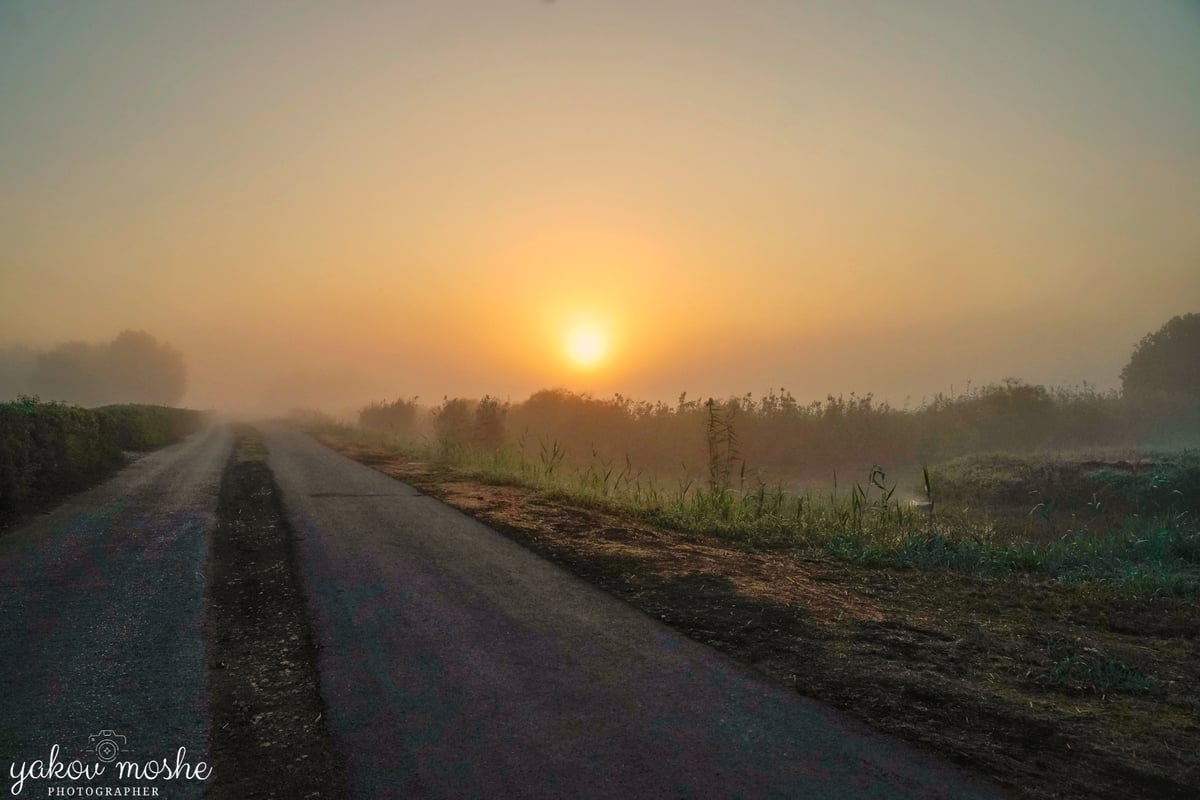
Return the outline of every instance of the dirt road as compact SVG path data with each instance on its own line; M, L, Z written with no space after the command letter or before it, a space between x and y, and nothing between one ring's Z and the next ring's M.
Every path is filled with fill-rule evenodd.
M299 543L308 607L319 652L320 680L334 740L345 758L353 797L825 798L994 797L996 792L895 739L882 737L675 633L466 516L396 481L334 453L302 434L279 428L265 430L269 458Z

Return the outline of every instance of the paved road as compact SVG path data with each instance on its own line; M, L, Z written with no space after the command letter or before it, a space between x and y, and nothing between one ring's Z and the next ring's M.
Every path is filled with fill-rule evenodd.
M92 764L96 756L84 753L91 735L108 728L126 737L127 757L140 761L171 756L186 746L189 761L203 759L208 733L203 623L207 539L215 520L219 477L232 443L224 428L212 427L170 447L145 455L108 481L69 499L55 510L0 535L0 761L6 796L11 785L10 764L48 758L51 745L60 744L63 761L82 756ZM198 784L158 782L161 797L199 797ZM22 797L46 796L47 783L24 785ZM57 781L56 786L83 786L81 782Z
M299 536L309 611L320 653L319 670L333 738L347 758L351 792L354 798L819 798L994 797L999 795L897 740L877 735L676 633L525 550L470 518L400 483L332 452L300 433L268 428L269 463L283 492L287 512Z

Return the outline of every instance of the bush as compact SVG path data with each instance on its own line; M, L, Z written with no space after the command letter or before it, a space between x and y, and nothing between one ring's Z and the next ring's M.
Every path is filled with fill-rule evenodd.
M37 398L23 397L12 403L0 403L0 513L12 513L40 500L82 488L121 463L126 450L147 450L176 441L200 427L201 415L195 411L154 406L112 406L93 410L56 403L41 403Z
M158 406L138 405L103 406L95 411L101 423L115 440L121 450L142 451L153 449L175 442L199 428L199 412Z
M475 446L486 451L496 451L504 445L505 439L504 421L508 410L508 404L486 395L475 407L474 412L473 438Z
M417 398L407 399L398 399L392 402L374 402L360 410L358 414L358 425L365 429L402 436L411 435L414 429L418 411Z
M473 427L474 405L471 401L460 398L446 398L433 412L433 421L436 440L444 453L463 449L471 445L473 440Z
M1165 453L1157 456L1150 464L1137 471L1127 471L1108 469L1098 471L1091 477L1098 483L1112 488L1132 505L1138 513L1177 513L1183 511L1200 517L1200 452L1184 451L1176 453Z

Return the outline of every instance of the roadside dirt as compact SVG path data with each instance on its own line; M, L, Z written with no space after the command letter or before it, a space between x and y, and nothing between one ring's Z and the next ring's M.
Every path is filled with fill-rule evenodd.
M279 798L287 800L342 797L344 771L324 722L324 711L316 669L316 651L307 621L292 536L283 515L279 494L254 435L242 430L222 480L217 522L208 563L207 631L209 646L209 690L212 725L210 751L214 777L208 798Z
M707 643L805 695L830 703L875 727L934 751L1026 798L1196 798L1200 793L1200 617L1191 598L1122 599L1106 589L1064 587L1023 576L987 581L947 572L865 567L834 561L801 559L786 552L756 553L735 549L714 539L654 528L605 511L575 507L520 487L486 485L374 447L321 435L325 444L458 508L699 641Z

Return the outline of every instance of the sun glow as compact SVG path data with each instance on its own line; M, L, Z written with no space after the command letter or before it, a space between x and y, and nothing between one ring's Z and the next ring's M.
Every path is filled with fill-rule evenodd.
M579 325L569 330L565 340L565 352L571 362L580 367L593 367L599 365L605 358L608 348L607 338L601 329L592 325Z

